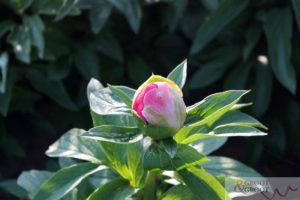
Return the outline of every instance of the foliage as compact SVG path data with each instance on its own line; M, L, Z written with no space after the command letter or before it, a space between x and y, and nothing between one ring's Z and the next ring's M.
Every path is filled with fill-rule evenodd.
M18 156L23 162L30 153L26 147L31 145L31 138L38 138L36 143L47 142L60 133L76 125L81 128L88 128L91 122L87 115L88 105L86 98L85 86L91 78L99 79L102 83L123 84L136 87L151 74L151 71L167 74L171 67L185 58L189 60L191 78L185 87L186 101L192 103L210 93L230 89L253 90L245 99L254 103L252 107L245 108L245 111L259 118L270 128L271 139L267 141L255 141L256 149L250 147L246 162L257 163L265 148L274 154L270 156L269 162L280 159L289 147L289 153L299 154L299 135L300 109L297 85L299 73L299 44L300 18L299 1L295 0L284 1L280 0L244 0L200 0L196 1L180 0L130 0L126 1L114 0L18 0L1 0L0 6L0 151L7 156ZM218 138L214 144L224 143L225 138ZM122 122L130 119L125 115L119 117ZM271 174L275 175L278 171L270 167ZM103 118L96 118L94 122L103 122ZM9 177L15 176L19 171L14 171ZM114 121L110 116L104 120ZM4 177L7 173L1 172Z
M47 156L56 157L62 160L61 169L55 172L33 170L22 172L16 183L27 192L26 198L36 200L49 199L53 200L64 199L146 199L186 199L186 196L192 199L208 200L213 199L230 199L231 191L226 191L223 180L225 178L240 180L251 176L261 176L248 166L229 158L219 157L209 157L204 154L205 150L198 147L204 144L209 140L239 136L262 136L267 134L259 129L267 129L264 125L248 115L236 110L239 100L249 91L237 90L231 90L211 95L187 109L187 118L184 125L174 136L162 139L153 139L143 134L143 130L138 125L137 121L132 123L135 114L127 111L131 110L132 94L135 90L122 86L111 86L104 88L98 80L92 79L87 87L90 106L94 123L94 127L86 131L82 129L72 129L63 135L60 139L50 146L46 152ZM185 82L186 62L178 66L169 76L173 81L181 83L182 88ZM223 143L216 147L209 143L205 148L219 148ZM64 159L72 159L71 164L64 164ZM119 122L121 116L126 116L128 120ZM161 128L152 129L163 135ZM120 110L118 114L114 113L116 108ZM103 100L108 104L100 104ZM97 112L104 110L107 112Z

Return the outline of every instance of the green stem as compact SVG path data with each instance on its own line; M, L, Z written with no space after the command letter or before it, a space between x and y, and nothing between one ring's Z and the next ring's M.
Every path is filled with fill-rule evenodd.
M156 191L157 179L160 172L158 171L152 171L148 172L145 182L145 184L143 194L144 200L155 200L156 198Z

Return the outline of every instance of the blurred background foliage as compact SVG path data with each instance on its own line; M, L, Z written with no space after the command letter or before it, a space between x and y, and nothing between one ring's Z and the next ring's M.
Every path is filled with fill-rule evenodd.
M247 101L252 101L253 105L245 110L258 118L269 127L269 136L264 138L246 139L233 139L216 153L237 158L256 168L265 176L299 176L300 138L300 114L298 78L300 74L300 0L294 0L70 0L0 0L0 141L1 169L0 180L14 179L23 170L34 168L45 168L52 169L56 167L56 161L46 160L44 150L64 132L73 127L87 128L91 126L86 94L86 86L91 77L98 78L102 83L125 84L135 88L145 80L152 72L164 75L187 57L189 68L189 78L185 91L185 101L189 105L212 93L229 89L252 89ZM5 181L0 184L3 190L12 189L15 183Z

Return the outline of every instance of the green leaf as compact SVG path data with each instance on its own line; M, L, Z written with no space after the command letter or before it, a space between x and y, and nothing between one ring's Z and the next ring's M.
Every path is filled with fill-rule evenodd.
M234 111L244 108L248 107L253 105L253 103L249 102L251 103L238 103L233 106L230 110L230 111Z
M218 148L226 142L226 138L224 139L214 138L217 137L240 136L259 136L266 135L265 133L253 127L263 128L267 128L265 126L250 116L235 110L229 111L232 107L232 102L237 102L236 100L240 98L243 93L240 93L240 95L235 94L228 91L224 93L215 94L208 97L204 100L198 104L198 109L204 109L198 113L205 118L194 124L198 123L204 127L202 130L193 125L187 126L183 128L177 133L175 137L177 142L187 144L195 142L195 146L200 152L207 151L203 148L208 148L208 153L212 152ZM207 127L203 126L200 122L205 120L206 114L218 117L216 120ZM220 103L217 99L226 94L225 100L229 102ZM213 113L221 111L221 115ZM197 106L195 107L191 107L190 110L195 109ZM215 99L216 101L215 107L213 106ZM196 142L198 140L205 140L200 142ZM220 109L224 104L226 106ZM212 148L210 149L209 145L212 145ZM206 105L210 106L212 107L206 107ZM188 112L190 115L192 112ZM195 110L193 111L195 114Z
M198 27L202 22L205 18L207 14L206 12L200 12L197 10L190 10L189 8L187 13L186 11L180 22L180 28L183 33L189 40L193 40L195 37L197 30ZM186 52L184 55L186 56ZM211 1L213 0L208 0Z
M232 63L236 61L240 55L240 48L236 46L231 47L230 45L229 47L225 48L224 47L219 49L222 54L223 55L212 59L212 60L205 63L195 72L192 78L190 83L190 87L191 89L202 88L208 86L216 81L221 78L226 71L231 67Z
M106 124L109 125L130 126L134 126L135 124L134 120L131 113L131 109L124 103L108 88L104 88L100 82L95 79L91 79L88 85L87 93L94 125L94 126L98 126ZM132 90L124 87L120 87L116 86L117 87L125 92L129 95L132 95Z
M200 200L219 200L230 199L224 187L220 184L216 178L202 169L193 168L190 168L179 171L179 173L183 180L189 188L193 193L196 198Z
M182 170L182 169L196 165L203 163L208 161L207 157L204 155L200 153L192 147L188 145L180 144L179 143L178 148L176 154L172 160L173 165L176 167L176 171Z
M199 140L200 140L219 137L232 137L241 136L245 137L256 136L263 136L267 135L267 134L253 127L242 125L236 124L238 125L232 124L234 125L228 124L229 125L225 124L227 125L222 125L216 128L212 131L207 134L205 133L199 133L193 134L182 141L180 142L183 144L187 144L195 142Z
M243 61L247 61L251 53L252 53L260 38L262 33L260 26L255 25L257 26L251 26L246 32L246 36L245 34L246 39L246 43L243 50Z
M70 74L72 63L70 57L61 57L57 59L53 62L47 66L47 79L53 81L57 81L65 79Z
M62 198L60 199L63 200L77 200L79 198L80 194L78 193L82 192L78 190L80 189L75 188L72 190L66 195ZM84 196L86 196L85 194Z
M83 163L81 164L73 165L69 167L65 168L62 169L57 172L47 181L42 184L39 191L37 193L34 198L34 200L57 200L61 198L67 194L78 185L80 184L83 179L96 172L102 170L107 167L91 163Z
M136 91L132 89L124 86L116 86L108 85L108 86L112 92L120 98L127 106L131 108L132 106L132 102L133 96L135 92Z
M112 9L112 5L106 2L93 1L92 4L89 17L91 25L92 32L96 34L100 32L106 23L108 19L111 14Z
M89 99L91 97L89 96L95 93L100 92L98 91L104 89L103 85L99 82L101 81L96 80L98 79L91 78L90 82L88 83L87 90L87 95Z
M68 13L64 14L65 16L61 16L62 18L65 17L66 15L71 16L77 15L81 12L80 11L75 5L71 5L74 1L70 0L68 3L68 0L50 0L52 1L46 0L43 0L39 1L34 1L33 9L35 9L39 14L43 15L47 15L51 16L55 15L57 17L58 14L63 14L63 12L67 12Z
M202 139L198 141L193 143L192 146L194 148L199 152L205 155L211 154L213 152L218 149L226 143L227 139L227 137L219 137L217 138L214 137L210 138Z
M225 114L217 121L213 124L213 128L220 126L227 125L240 125L251 126L264 129L267 129L267 127L265 126L257 120L249 115L244 113L240 111L232 110L234 111L230 111Z
M220 3L220 0L200 0L205 8L206 8L211 11L213 11L217 9Z
M33 199L39 190L41 185L45 182L49 180L53 175L54 174L48 171L36 170L29 170L31 171L26 171L21 173L21 174L18 178L17 182L19 186L20 186L26 190L30 199Z
M173 32L176 28L180 19L183 17L184 13L185 12L188 5L188 0L175 0L171 3L170 7L171 6L173 12L170 13L171 16L169 17L171 18L169 23L170 31Z
M31 59L30 57L31 51L31 44L32 44L30 32L29 28L23 25L15 28L14 29L8 37L8 42L12 45L17 59L21 61L26 63L30 63Z
M141 6L139 0L124 1L122 0L108 0L108 2L109 2L113 5L121 12L125 15L130 26L135 33L138 33L140 27L142 16L142 11Z
M184 144L188 144L201 140L212 138L216 138L217 136L212 134L198 133L194 134L193 134L182 141L180 143Z
M292 0L292 3L296 18L297 25L298 27L299 32L300 30L300 1L298 0Z
M185 132L181 132L181 134L177 136L177 140L182 143L187 144L193 142L200 139L204 139L219 136L223 137L238 136L262 136L267 134L253 127L267 129L265 126L255 119L250 116L239 111L232 110L223 115L220 119L215 122L209 129L200 130L195 133Z
M159 144L154 143L149 146L149 147L146 151L143 156L143 166L145 170L160 169L172 169L173 167L170 156L169 155Z
M0 93L5 93L6 87L7 78L8 64L9 59L8 55L9 54L5 52L1 54L0 55L0 69L1 73L0 74Z
M95 78L99 78L100 74L100 67L99 56L96 50L97 49L92 48L91 45L81 44L79 48L79 45L74 55L74 61L75 65L84 78L88 79Z
M206 126L210 126L214 123L227 112L240 100L242 96L249 92L248 91L242 90L230 90L223 92L214 94L207 97L203 100L187 108L187 118L185 124L186 124L183 128L179 130L175 136L176 141L179 142L183 141L187 137L192 134L199 132L199 128Z
M128 98L133 99L134 95L136 91L136 90L126 86L114 86L115 88L123 92Z
M7 78L6 85L6 89L5 93L0 93L0 111L3 116L6 116L10 105L11 99L13 93L13 89L15 82L18 80L20 73L19 69L11 68L8 73Z
M16 0L18 1L12 0L5 0L1 1L1 4L3 4L7 6L15 12L21 14L33 3L33 0Z
M176 68L174 68L170 74L169 74L167 78L173 81L181 88L183 88L184 84L185 84L187 75L187 60L184 60L183 62L179 64Z
M89 183L91 184L94 189L98 189L99 187L112 180L112 179L119 178L119 176L113 169L109 168L105 169L103 169L103 170L90 176L88 179Z
M45 0L42 0L38 1L34 1L33 6L32 4L32 9L37 13L43 15L56 15L57 13L57 12L62 5L63 4L63 0L51 0L53 1Z
M57 12L55 19L55 21L59 21L60 20L70 13L74 8L78 2L80 0L64 0L62 5Z
M264 30L267 38L268 46L268 53L270 58L271 66L276 77L281 84L285 87L294 95L296 91L296 86L297 84L295 71L292 65L291 60L291 48L292 26L292 13L289 7L284 8L278 8L272 9L266 13L263 17L264 25ZM285 30L284 32L281 30Z
M129 199L134 192L135 192L134 188L130 187L128 181L124 179L120 178L108 182L93 192L87 199L88 200L97 200L101 199L110 200L114 200Z
M127 150L127 160L129 172L131 173L130 182L131 186L136 187L140 187L143 183L143 178L145 174L145 172L142 166L142 158L144 150L145 143L146 142L142 140L137 143L132 144L128 145Z
M144 175L144 171L142 167L141 166L141 157L144 153L144 147L148 146L147 142L146 144L143 142L148 140L142 140L136 143L126 144L119 144L107 142L101 142L101 144L105 152L108 159L108 165L117 172L124 178L128 180L132 186L136 187L140 187L142 183L142 179Z
M19 198L20 199L25 199L27 196L27 194L25 190L17 184L16 180L5 180L0 182L0 188L9 193Z
M85 130L81 129L72 129L67 132L59 139L49 147L46 153L49 157L67 157L79 159L97 163L102 163L105 158L105 156L100 144L96 141L92 140L88 138L82 138L81 135L86 132Z
M44 24L40 17L37 15L33 15L35 16L25 16L24 19L24 25L30 29L31 40L34 46L36 46L38 50L38 55L40 59L42 59L44 55L45 42L44 39L43 32L45 28Z
M168 139L165 139L161 140L161 144L164 149L169 155L172 158L174 158L175 154L176 156L177 149L177 145L176 141L172 140L174 139L172 138Z
M241 136L245 137L256 136L264 136L268 134L264 132L263 132L256 128L244 125L233 125L230 124L226 125L222 125L215 128L211 133L211 134L215 134L219 136L230 137Z
M253 169L244 164L239 161L230 158L224 157L213 156L209 156L209 162L203 163L201 166L208 172L216 176L237 177L261 177L261 175Z
M199 28L197 32L190 51L192 55L193 54L197 53L202 50L205 46L207 44L229 23L235 18L245 9L248 4L249 1L247 0L242 1L238 0L225 0L220 3L220 4L216 10L209 16Z
M211 125L218 119L233 107L241 98L243 96L249 92L250 91L242 90L230 90L223 92L214 94L207 97L204 100L189 107L188 108L187 120L186 121L191 124L189 126L195 127L198 126L206 124ZM194 121L195 119L199 120L200 118L200 121Z
M266 65L262 63L258 63L256 67L255 65L256 75L254 85L252 86L253 88L252 96L253 100L253 105L252 109L255 116L260 117L267 111L271 102L272 94L272 87L273 79L272 72L269 65Z
M0 24L0 38L2 37L8 32L12 30L14 26L14 22L9 20L3 20L5 21L1 21Z
M46 95L54 101L65 108L71 110L76 110L77 108L76 106L71 99L66 90L62 82L60 81L48 81L45 75L40 72L36 69L31 68L33 69L28 69L26 74L28 79L31 83L34 88L41 93L45 94Z
M103 88L103 87L100 82L95 79L91 79L91 80L88 85L88 90L87 92L91 110L96 113L100 115L126 115L131 116L131 108L129 107L124 103L120 101L119 97L112 92L109 88Z
M134 119L130 116L126 115L100 115L92 111L91 112L92 119L93 121L93 125L95 126L108 125L125 126L136 126Z
M195 200L195 198L193 194L190 189L186 186L182 185L178 185L171 188L160 197L159 200Z
M81 136L83 137L101 141L113 142L114 143L133 143L138 141L142 139L143 137L138 128L134 127L110 126L112 125L105 125L101 126L98 126L91 129L87 132L83 133Z
M70 157L59 157L58 160L59 166L62 168L68 167L75 164L78 164L78 161Z
M124 59L122 48L119 43L111 31L103 30L98 36L95 40L95 44L97 44L97 49L102 53L112 59L120 63L123 63Z

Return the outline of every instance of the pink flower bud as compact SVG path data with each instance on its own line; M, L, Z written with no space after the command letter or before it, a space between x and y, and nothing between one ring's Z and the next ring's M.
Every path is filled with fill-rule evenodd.
M136 113L143 121L155 126L167 128L172 130L175 132L179 130L183 125L186 118L186 107L182 97L182 94L180 90L177 86L175 87L167 82L159 81L149 83L138 90L133 101L133 109Z

